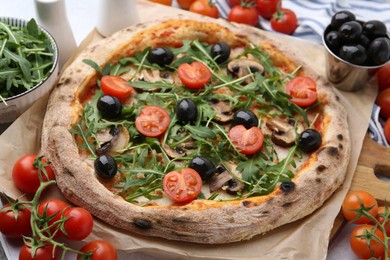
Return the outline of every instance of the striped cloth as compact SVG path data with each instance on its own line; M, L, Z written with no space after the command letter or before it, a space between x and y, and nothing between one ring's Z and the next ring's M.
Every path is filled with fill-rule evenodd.
M326 27L330 23L332 15L341 10L348 10L355 14L357 19L362 21L375 20L379 20L385 23L390 30L390 0L282 0L282 7L293 10L297 15L299 22L299 26L296 30L293 36L318 44L322 44L322 34ZM368 132L372 138L379 143L385 146L390 147L384 136L383 129L384 122L379 116L379 107L375 105L374 106ZM229 0L214 0L219 10L220 14L223 18L227 18L231 7ZM266 30L272 30L268 21L259 16L259 22L262 28Z

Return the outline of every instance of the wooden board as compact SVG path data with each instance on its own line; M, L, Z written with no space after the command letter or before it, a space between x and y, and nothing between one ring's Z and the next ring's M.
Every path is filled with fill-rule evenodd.
M390 178L390 148L387 148L375 142L367 135L364 140L362 149L354 176L351 185L350 190L363 190L368 192L374 196L379 202L381 205L385 201L390 202L390 182L386 181L380 179L380 176ZM340 212L335 221L331 233L330 238L331 242L337 235L346 222L346 221Z

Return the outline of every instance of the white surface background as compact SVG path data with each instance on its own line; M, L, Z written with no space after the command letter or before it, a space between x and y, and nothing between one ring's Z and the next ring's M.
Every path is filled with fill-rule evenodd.
M98 16L98 6L101 1L91 0L66 0L67 13L72 30L77 44L79 44L97 24ZM33 17L37 18L36 12L33 0L0 0L0 17L3 16L22 18L27 20ZM352 228L352 225L347 225L343 230L329 250L328 260L345 259L356 259L349 248L348 238ZM18 243L11 243L1 236L0 235L0 240L3 246L7 256L11 260L18 259ZM131 259L151 259L141 255L137 254L132 256ZM120 259L129 259L131 256L120 255ZM313 241L313 248L308 248L308 250L315 250L315 241ZM284 6L288 8L288 1L284 0ZM140 16L142 16L142 10L138 10Z

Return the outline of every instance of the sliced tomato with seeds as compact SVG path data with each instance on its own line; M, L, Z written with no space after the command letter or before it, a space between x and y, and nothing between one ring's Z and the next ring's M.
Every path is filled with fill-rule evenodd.
M163 108L156 106L145 106L141 111L137 118L136 117L135 123L137 130L142 134L148 137L157 137L164 133L167 129L169 125L170 121L170 117L168 113Z
M104 94L112 96L114 96L123 102L124 101L130 96L133 90L133 87L129 85L127 81L124 79L118 76L108 75L101 77L101 88Z
M286 93L292 97L290 101L301 107L306 107L312 105L317 99L317 86L316 82L312 79L308 77L303 76L299 76L290 80L287 84L286 89Z
M260 128L254 126L248 129L247 129L242 125L237 125L232 128L228 131L228 136L233 144L239 150L244 154L247 155L253 154L260 150L263 144L264 140L264 136Z
M172 171L165 175L163 181L163 187L165 192L170 198L176 202L184 203L189 202L197 198L201 190L202 184L202 180L198 172L191 168L184 168L180 171Z
M183 84L188 88L193 89L198 89L204 87L204 86L211 78L211 72L209 68L207 66L200 62L192 62L191 64L187 63L185 63L181 64L178 68L178 75Z

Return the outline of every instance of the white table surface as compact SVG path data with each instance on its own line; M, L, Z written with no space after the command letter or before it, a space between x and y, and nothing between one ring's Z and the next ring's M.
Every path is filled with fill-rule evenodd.
M95 27L98 16L98 6L100 1L92 0L66 0L66 5L67 13L72 30L77 44L79 44ZM33 17L37 18L37 17L33 0L0 0L0 17L3 16L16 17L28 20ZM349 246L349 235L353 227L352 225L347 225L338 236L330 248L328 253L327 260L337 260L341 259L346 260L358 259L353 254ZM18 245L11 243L1 235L0 237L0 241L9 260L18 259ZM154 259L137 253L131 256L131 259ZM129 259L129 255L119 254L120 259Z

